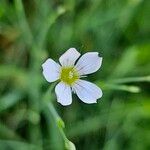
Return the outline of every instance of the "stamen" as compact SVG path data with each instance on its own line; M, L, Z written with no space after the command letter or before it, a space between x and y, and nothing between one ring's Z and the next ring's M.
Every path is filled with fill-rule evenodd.
M69 73L69 78L72 79L73 77L73 72L71 70Z

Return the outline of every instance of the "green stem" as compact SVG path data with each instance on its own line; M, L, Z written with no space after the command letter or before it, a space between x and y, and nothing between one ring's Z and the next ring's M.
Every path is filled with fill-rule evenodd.
M117 83L124 83L137 82L150 82L150 76L145 76L141 77L131 77L119 79L113 80L110 82Z
M32 33L28 24L27 20L26 19L25 12L23 7L22 0L15 0L15 3L16 13L18 16L17 15L18 19L18 20L20 27L23 32L23 34L25 37L24 36L24 41L27 42L28 45L31 45L33 41L33 38Z
M105 84L105 88L108 89L118 90L125 91L133 93L139 93L141 89L137 86L133 86L132 84L132 86L124 85L110 84Z
M56 84L52 84L51 86L46 93L43 98L45 102L44 108L45 110L45 107L48 107L49 110L52 115L55 122L64 141L65 143L66 148L68 148L69 150L70 144L71 142L69 141L65 134L64 129L65 125L63 121L59 115L58 114L51 101L49 101L50 93L53 93L51 92Z

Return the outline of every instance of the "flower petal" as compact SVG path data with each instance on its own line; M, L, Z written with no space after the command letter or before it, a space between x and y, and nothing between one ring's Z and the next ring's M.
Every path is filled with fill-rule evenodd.
M65 52L60 58L59 60L62 66L73 66L78 58L79 58L81 54L74 48L71 48Z
M62 82L61 82L57 84L55 90L57 98L57 101L64 106L70 105L72 102L72 97L71 90L70 86Z
M58 64L53 60L49 58L49 59L46 60L42 65L43 70L43 74L45 78L48 82L53 82L59 79L60 73L60 68L61 68L59 64Z
M100 88L94 84L90 82L82 80L78 80L72 88L73 88L73 89L76 93L79 98L85 103L92 104L92 103L96 103L98 101L96 100L102 97L102 92Z
M90 74L95 72L101 67L102 61L102 57L99 57L97 52L89 52L85 54L79 59L79 60L76 65L77 66L75 66L79 73L79 75L83 75Z

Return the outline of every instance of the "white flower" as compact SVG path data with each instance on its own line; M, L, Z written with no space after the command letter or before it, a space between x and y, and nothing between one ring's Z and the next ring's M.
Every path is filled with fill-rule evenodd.
M50 59L50 58L45 61L42 66L43 68L43 74L45 78L48 82L53 82L57 80L61 81L56 85L55 90L58 102L65 106L70 105L72 102L72 91L76 93L79 98L85 103L92 104L92 103L96 103L98 99L102 97L102 92L100 88L94 84L90 82L80 79L81 78L88 74L94 73L95 72L101 67L102 61L102 57L99 57L97 52L88 52L84 54L84 55L80 57L81 54L74 48L71 48L65 52L59 59L60 64L56 63L54 60ZM80 59L77 61L78 57Z

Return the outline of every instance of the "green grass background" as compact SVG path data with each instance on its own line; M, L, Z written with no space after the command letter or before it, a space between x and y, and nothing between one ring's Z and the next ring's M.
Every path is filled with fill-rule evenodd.
M0 0L0 150L61 150L68 149L73 150L74 146L69 141L73 142L77 150L150 150L150 49L149 37L150 33L150 17L149 13L150 7L150 0ZM82 103L74 94L72 106L64 107L57 103L54 91L54 84L50 84L43 78L41 64L49 57L57 61L62 54L70 47L75 47L83 54L89 51L98 51L103 58L103 63L101 69L96 73L88 76L88 80L97 84L103 91L103 96L96 104L89 105Z

